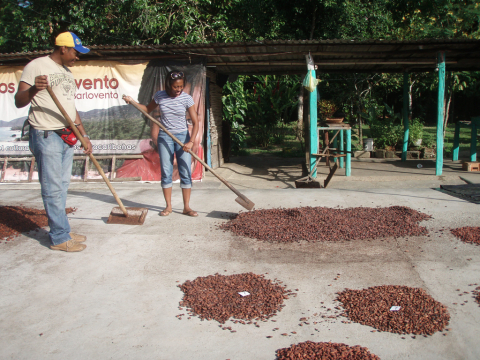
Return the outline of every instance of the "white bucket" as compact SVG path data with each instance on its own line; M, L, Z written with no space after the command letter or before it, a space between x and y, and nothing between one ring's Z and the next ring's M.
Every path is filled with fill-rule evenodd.
M372 138L368 138L364 140L364 151L373 151L373 140Z

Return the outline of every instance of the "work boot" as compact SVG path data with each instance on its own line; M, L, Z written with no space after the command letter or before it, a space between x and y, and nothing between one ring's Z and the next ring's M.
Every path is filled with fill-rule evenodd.
M51 244L50 249L55 250L57 250L69 252L79 252L85 249L87 245L83 244L79 244L75 242L76 241L72 239L58 245L52 245Z
M77 243L82 243L86 241L86 236L78 234L71 232L69 234L73 240Z

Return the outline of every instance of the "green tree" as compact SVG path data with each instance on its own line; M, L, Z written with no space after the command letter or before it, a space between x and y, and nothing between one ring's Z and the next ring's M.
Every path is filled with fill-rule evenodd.
M184 43L194 43L242 40L242 30L228 28L226 24L232 5L240 0L226 1L198 0L170 0L166 1L144 0L74 0L70 1L58 0L4 0L0 6L0 21L4 30L0 38L0 52L7 52L41 50L50 48L56 35L67 30L77 33L85 44L137 45L142 44Z
M297 105L296 98L300 84L299 78L295 76L267 76L261 77L257 76L252 78L255 82L252 90L248 90L248 95L249 101L246 122L251 137L254 143L263 147L267 147L273 139L279 144L283 139L284 135L284 125L297 119L292 116L296 113Z
M245 81L249 78L245 76L241 76L235 81L226 83L223 89L222 103L223 105L223 119L229 123L230 129L231 147L234 154L237 154L238 152L244 144L246 139L245 123L245 119L247 115L248 107L247 94L245 90Z
M386 10L385 2L379 1L367 2L360 0L299 0L295 1L285 0L239 0L233 2L231 15L228 19L227 25L231 29L243 29L245 38L249 40L280 39L294 39L298 40L313 39L335 39L340 38L363 39L383 37L390 32L392 22L391 15Z
M390 0L385 3L387 3L387 9L392 15L395 25L392 37L400 39L445 38L473 38L478 39L480 35L480 11L479 2L472 0Z

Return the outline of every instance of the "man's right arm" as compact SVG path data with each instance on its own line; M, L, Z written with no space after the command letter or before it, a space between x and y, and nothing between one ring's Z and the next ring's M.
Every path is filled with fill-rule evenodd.
M15 106L18 108L22 108L26 106L31 102L33 98L38 92L47 88L48 84L47 75L42 75L35 77L35 84L32 86L22 81L19 84L18 90L15 96Z

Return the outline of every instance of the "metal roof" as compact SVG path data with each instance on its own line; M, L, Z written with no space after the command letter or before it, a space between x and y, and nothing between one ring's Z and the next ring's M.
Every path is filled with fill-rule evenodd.
M429 39L411 41L371 40L358 41L354 40L270 40L254 42L242 42L199 44L126 46L116 45L96 45L88 46L91 50L88 54L82 55L80 60L119 60L184 59L203 58L207 66L216 68L217 72L227 74L279 74L306 73L306 65L305 56L310 52L320 72L342 71L363 72L401 72L405 71L416 72L433 71L436 67L438 52L444 51L446 55L446 70L480 70L480 40L466 39ZM0 65L22 65L35 58L49 54L51 50L19 53L0 54Z

